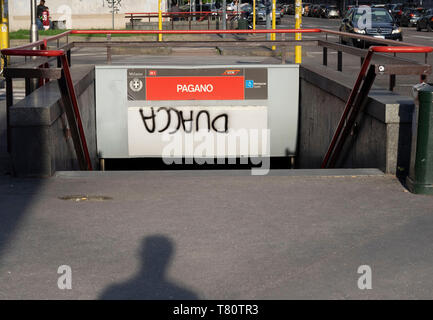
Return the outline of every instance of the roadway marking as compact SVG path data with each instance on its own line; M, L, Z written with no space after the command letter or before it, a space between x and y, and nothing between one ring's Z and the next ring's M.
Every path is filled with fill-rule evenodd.
M412 37L420 38L423 39L427 39L433 41L433 37L425 36L416 35L412 35Z
M307 55L310 54L323 54L323 52L322 51L316 52L311 52L307 51ZM327 53L329 54L327 55L332 54L337 54L337 52L332 51Z
M321 35L314 35L316 36L308 35L302 35L302 38L309 39L317 39L321 37L323 36ZM328 39L333 38L335 39L339 37L338 36L332 35L328 35Z

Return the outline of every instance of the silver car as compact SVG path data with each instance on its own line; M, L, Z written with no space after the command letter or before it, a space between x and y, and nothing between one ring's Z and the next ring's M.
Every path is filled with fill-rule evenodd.
M266 23L266 6L262 4L259 4L256 8L256 17L257 23L263 22L261 23ZM281 16L280 12L276 10L275 12L276 20L276 24L280 24L281 22ZM250 16L252 20L252 15L250 15ZM271 12L271 17L272 15L272 10Z
M337 7L332 5L326 8L325 13L326 18L330 19L331 18L338 18L340 17L340 13Z

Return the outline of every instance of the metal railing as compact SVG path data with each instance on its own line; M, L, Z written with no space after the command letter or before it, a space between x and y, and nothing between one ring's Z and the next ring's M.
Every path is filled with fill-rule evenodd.
M71 49L75 47L93 47L98 46L107 48L107 61L111 63L111 48L115 46L132 47L136 46L153 47L182 46L186 47L230 45L241 46L261 46L266 45L281 46L282 64L286 62L285 55L288 45L294 42L298 43L314 42L323 47L323 63L327 66L327 48L338 50L340 56L344 52L361 57L362 66L330 145L322 163L323 168L333 166L359 111L364 103L375 77L376 73L384 73L380 68L385 66L370 65L374 54L393 53L424 53L427 62L427 54L433 51L433 47L420 47L412 44L351 34L330 30L314 28L315 29L283 29L261 30L71 30L43 40L22 46L1 51L3 57L12 56L38 57L43 59L24 64L20 67L12 66L7 66L4 72L7 86L7 114L13 102L12 78L19 78L39 78L39 86L43 85L50 79L58 79L61 92L79 163L82 170L91 170L92 166L81 120L78 103L70 73L71 57ZM295 40L264 41L260 40L248 41L249 40L237 41L228 40L222 41L162 41L125 41L69 42L68 37L72 35L81 35L104 34L111 38L113 34L157 35L162 34L245 34L269 34L267 33L284 34L309 33L325 35L325 41L320 39L299 41ZM405 62L404 66L385 68L389 74L416 74L425 75L431 73L431 66L413 61L390 56L386 57L394 62ZM368 50L358 49L344 45L327 41L328 35L335 35L348 37L386 45L391 47L374 46ZM57 68L49 68L49 63L51 58L58 58ZM48 50L48 43L57 40L57 47L53 50ZM66 44L60 48L58 41L66 37ZM338 69L342 72L342 58L339 57Z
M177 12L162 12L160 17L164 19L168 19L171 23L171 29L174 30L174 25L175 21L184 21L188 22L188 30L191 30L193 21L201 22L207 20L208 24L208 30L210 30L210 25L212 20L220 20L223 18L223 14L221 10L217 11L213 11ZM136 23L140 23L142 19L147 19L150 24L152 18L159 18L159 12L145 12L143 13L125 13L125 18L130 20L130 28L133 30L136 25ZM226 11L226 18L229 23L241 15L244 11Z
M388 67L380 66L377 71L375 66L370 64L374 53L429 53L433 51L433 47L411 47L407 46L381 47L371 46L368 51L361 68L356 81L347 101L343 112L321 165L322 168L334 167L345 142L351 131L359 112L363 106L367 98L377 72L385 72ZM399 65L393 72L395 72L402 67ZM412 64L410 67L413 68Z
M29 91L29 80L35 78L39 78L39 86L42 86L52 79L57 79L62 98L63 103L80 169L83 170L92 170L92 165L82 122L77 98L74 87L70 70L70 62L71 58L70 51L73 46L68 43L61 48L54 50L48 50L48 42L60 39L68 35L72 32L68 31L59 35L51 37L26 45L9 49L2 50L2 56L12 56L35 57L46 58L41 61L36 60L31 63L37 68L26 69L14 68L5 68L4 73L6 81L7 99L6 103L7 111L7 129L8 151L11 152L10 133L9 110L13 103L13 84L12 79L24 77L26 80L26 96ZM51 69L49 63L52 58L57 59L57 69Z

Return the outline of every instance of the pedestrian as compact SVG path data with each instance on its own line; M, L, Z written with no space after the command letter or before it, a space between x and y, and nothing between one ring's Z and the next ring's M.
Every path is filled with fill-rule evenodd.
M172 15L171 14L172 20L173 21L178 21L179 19L179 15L180 9L176 0L173 0L172 3L171 9ZM178 14L173 14L176 13Z
M40 2L36 9L36 23L39 31L44 29L42 20L43 12L48 10L49 8L45 6L45 0L40 0Z

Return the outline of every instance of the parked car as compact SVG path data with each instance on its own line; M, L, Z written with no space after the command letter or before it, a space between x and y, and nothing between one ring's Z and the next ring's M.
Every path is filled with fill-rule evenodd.
M314 12L313 11L314 17L315 17L319 18L321 14L321 6L320 4L316 6Z
M316 17L316 12L318 11L319 7L319 5L315 4L313 5L312 5L310 10L309 11L308 16L311 17Z
M428 33L429 32L433 31L433 9L428 9L424 12L423 16L420 17L417 22L416 29L417 31L421 31L423 29L427 29Z
M344 17L349 13L351 9L355 8L357 6L351 5L348 6L344 9L343 7L343 12L341 12L341 16Z
M339 18L340 16L340 12L336 5L330 5L326 7L325 13L325 17L329 19L334 18Z
M257 24L262 23L266 23L266 7L264 4L260 3L261 4L256 5L256 20ZM281 16L280 12L276 11L276 23L277 25L281 24ZM253 18L253 15L249 13L248 20L251 22Z
M364 10L357 10L360 8L355 8L350 10L341 23L339 30L345 32L361 35L371 36L372 37L382 39L386 39L402 41L403 39L401 28L397 24L395 20L387 10L382 8L371 8L371 26L365 27L358 23L364 20L361 18L364 14ZM370 43L360 39L355 39L348 37L341 37L340 40L343 44L351 43L355 46L364 47Z
M390 4L388 8L388 12L392 15L396 22L399 22L400 20L400 18L403 12L403 4L401 3L393 3L395 4Z
M294 15L295 13L294 5L292 4L287 4L283 6L285 10L285 14L290 15Z
M397 23L400 23L400 21L404 11L408 9L415 8L416 8L416 5L413 3L407 3L403 4L401 3L397 3L395 4L390 4L388 8L388 10L391 14Z
M252 5L248 3L244 4L242 4L239 9L242 13L241 17L242 16L244 18L249 19L249 16L252 15L253 9Z
M323 4L320 4L319 9L317 15L317 17L322 18L326 17L325 16L325 12L327 5Z
M412 27L417 25L417 22L420 17L424 14L425 10L424 8L419 8L411 9L413 8L409 9L406 9L403 13L400 19L400 25L404 27Z

